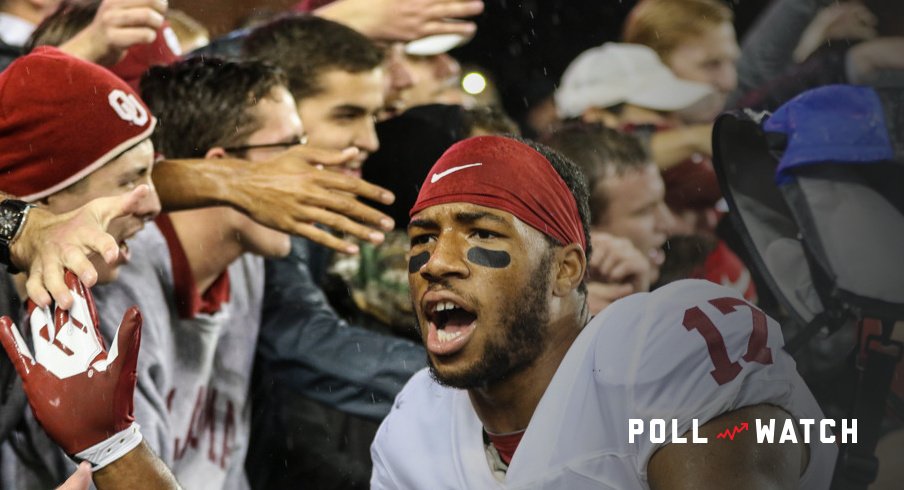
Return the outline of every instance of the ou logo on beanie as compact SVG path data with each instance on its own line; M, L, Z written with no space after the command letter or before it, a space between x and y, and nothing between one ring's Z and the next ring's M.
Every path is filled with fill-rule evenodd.
M52 47L40 47L13 62L0 76L0 190L25 201L36 201L60 191L83 179L149 137L157 122L145 104L130 86L108 70L65 54Z
M126 121L139 126L144 126L148 121L149 116L147 111L133 94L128 94L118 89L114 89L109 93L108 100L111 106L119 117Z

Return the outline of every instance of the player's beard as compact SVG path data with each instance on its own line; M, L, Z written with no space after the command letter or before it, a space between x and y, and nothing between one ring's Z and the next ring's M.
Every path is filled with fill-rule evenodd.
M478 361L461 372L451 373L441 373L428 355L431 376L439 383L452 388L469 389L489 386L530 366L539 356L545 347L546 328L549 321L548 295L550 288L549 276L553 255L551 251L546 253L528 281L523 285L520 298L500 310L501 324L496 327L504 333L501 337L491 337L486 341L483 354Z

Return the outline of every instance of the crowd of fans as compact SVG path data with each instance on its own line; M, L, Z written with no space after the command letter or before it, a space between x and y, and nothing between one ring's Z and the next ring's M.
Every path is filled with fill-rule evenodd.
M455 143L475 136L527 134L578 164L589 186L589 234L586 288L591 316L620 299L692 277L726 286L778 319L782 314L726 223L727 209L712 162L712 128L717 114L729 108L772 110L807 89L834 83L895 84L904 68L904 30L877 22L881 3L775 0L739 45L730 8L719 0L640 0L625 21L622 39L587 50L571 62L554 92L555 112L533 126L518 127L497 105L479 102L460 87L461 67L448 52L471 39L481 0L307 1L213 41L199 21L167 7L166 0L0 0L0 194L35 205L7 247L8 267L0 276L0 313L12 317L31 345L32 312L54 304L83 323L98 325L105 344L134 365L134 423L118 421L115 449L105 436L70 437L48 426L49 412L25 374L25 387L4 355L0 361L0 488L82 487L91 478L87 465L76 467L69 455L92 463L97 488L234 488L366 488L371 480L371 442L401 388L427 363L409 296L408 215L433 164ZM140 349L131 352L127 339L135 338L133 304L140 308ZM97 366L76 373L90 379Z

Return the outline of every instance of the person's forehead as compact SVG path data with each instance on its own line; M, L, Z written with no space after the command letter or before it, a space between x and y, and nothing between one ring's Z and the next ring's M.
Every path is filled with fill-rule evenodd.
M644 168L630 171L608 177L604 182L611 204L615 204L619 202L637 202L661 199L664 192L664 183L658 169L654 166L645 166Z
M250 115L260 124L265 126L272 125L283 125L300 126L301 123L297 115L297 109L295 101L291 94L285 86L275 86L267 96L260 99L256 104L249 108Z
M725 22L717 24L712 24L696 35L689 36L681 42L675 48L675 52L686 52L688 55L697 54L701 56L710 55L717 53L721 55L735 57L740 55L740 49L737 43L734 27L731 23Z
M339 69L332 69L321 74L319 78L320 91L311 98L330 99L338 99L351 101L357 104L372 104L376 100L382 101L383 89L383 67L377 66L372 69L358 72L351 72Z
M428 207L420 211L411 218L412 222L434 221L440 219L462 220L465 218L474 218L479 217L498 222L510 224L520 220L509 212L502 210L485 206L464 202L451 202Z
M141 170L152 166L155 158L154 153L154 146L149 138L144 140L110 161L95 171L86 176L83 180L89 183L89 186L99 185L104 186L110 185L109 180L118 178L123 175L137 172Z
M445 228L460 225L465 226L473 224L478 225L491 226L498 231L507 230L511 233L510 237L518 236L526 240L545 242L542 238L544 234L509 212L495 208L464 202L454 202L427 207L411 217L409 229L416 227L438 227Z

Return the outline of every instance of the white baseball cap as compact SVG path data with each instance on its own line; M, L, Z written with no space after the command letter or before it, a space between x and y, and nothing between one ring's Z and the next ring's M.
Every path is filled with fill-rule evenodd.
M429 36L408 42L405 47L406 54L420 56L430 56L445 53L465 43L470 40L459 34L441 34Z
M569 65L562 77L560 85L555 94L556 105L561 118L579 117L586 109L593 107L606 108L622 103L628 103L653 110L674 111L686 108L714 92L710 85L677 78L653 50L643 45L620 43L608 43L583 52Z

